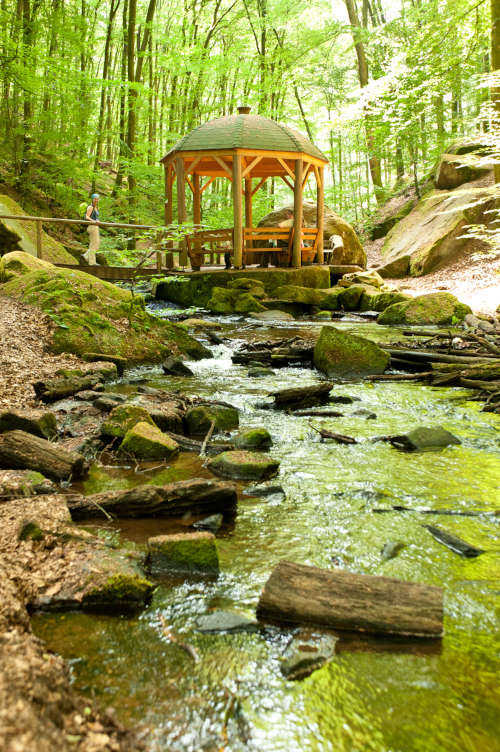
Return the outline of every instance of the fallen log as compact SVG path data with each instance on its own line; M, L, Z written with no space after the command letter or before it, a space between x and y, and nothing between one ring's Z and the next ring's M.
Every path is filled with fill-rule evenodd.
M79 479L85 476L88 471L88 465L84 457L79 454L65 451L55 444L21 430L15 430L0 434L0 468L9 469L24 469L35 470L52 479L58 480Z
M449 363L476 364L479 362L484 362L488 363L496 359L492 356L480 355L475 356L465 355L451 355L428 350L409 350L385 347L385 351L389 353L391 356L408 359L409 360L430 363L436 362Z
M343 417L344 413L330 409L318 409L313 408L309 409L301 409L293 411L292 416L306 416L329 417Z
M358 442L355 438L345 435L328 431L328 430L314 426L313 424L309 423L310 427L314 430L321 435L322 439L332 439L341 444L357 444Z
M290 388L269 393L274 399L274 407L284 409L293 408L291 407L304 408L326 404L329 402L329 394L334 385L329 382L321 382L321 383L306 387Z
M285 561L281 561L274 569L261 594L257 609L257 619L297 624L310 624L336 629L382 634L386 633L424 637L440 637L443 631L443 602L442 589L434 586L402 581L391 578L360 575L340 570L327 570Z
M234 485L227 482L196 479L180 481L162 486L143 485L132 489L104 492L86 497L82 495L72 494L65 497L73 520L100 517L111 515L120 518L181 517L187 512L199 514L218 512L229 512L236 507L237 493Z
M370 381L408 381L423 380L433 375L433 371L428 371L411 374L379 374L369 375L365 377L365 380Z
M460 375L458 381L459 385L464 387L482 390L490 392L497 392L500 388L500 381L487 381L476 379L466 378Z

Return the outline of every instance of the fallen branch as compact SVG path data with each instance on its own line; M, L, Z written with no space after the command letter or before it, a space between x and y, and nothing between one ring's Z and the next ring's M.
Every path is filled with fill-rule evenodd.
M201 447L200 454L201 457L205 456L205 452L207 444L209 441L213 433L215 426L216 421L212 420L208 431L203 442Z
M322 439L328 438L334 440L338 443L343 444L356 444L359 442L354 438L349 436L336 433L315 427L312 423L308 423L310 427L321 435Z

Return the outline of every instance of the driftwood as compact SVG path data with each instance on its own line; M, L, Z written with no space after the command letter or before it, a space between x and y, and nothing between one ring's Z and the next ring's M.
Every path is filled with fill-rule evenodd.
M500 511L496 510L491 512L465 511L447 509L415 508L415 509L401 505L394 505L389 508L373 508L371 511L375 513L412 512L424 514L431 514L453 516L480 517L486 515L499 515Z
M328 431L328 430L314 426L313 424L309 423L310 427L314 430L321 435L322 439L332 439L341 444L357 444L358 442L355 438L345 435Z
M306 416L329 417L343 417L344 413L339 412L332 409L318 409L313 408L309 409L305 409L297 410L292 413L293 416Z
M423 525L439 543L443 544L455 553L465 557L474 558L484 553L484 549L479 549L471 545L450 533L437 527L430 525Z
M453 355L437 352L430 350L408 350L385 347L384 349L392 356L398 358L402 358L417 362L431 363L435 362L450 363L460 363L466 366L469 364L476 364L483 361L487 363L496 359L491 356L479 355L474 356L468 355Z
M253 361L259 361L263 365L276 367L285 366L289 364L308 363L312 362L314 348L311 344L296 337L291 339L262 343L252 343L232 355L232 362L236 364L246 365Z
M311 407L317 405L323 405L329 403L329 397L333 384L329 382L321 382L321 383L306 387L291 388L269 393L274 399L274 407L281 409L304 408Z
M296 624L311 624L330 628L381 634L387 633L428 637L439 637L443 630L443 599L441 587L401 581L391 578L360 575L340 570L328 570L282 561L276 566L266 584L260 597L256 615L260 619Z
M131 489L99 493L86 497L82 495L68 495L66 499L73 520L111 515L121 518L170 517L181 517L187 512L199 513L228 512L236 508L237 496L235 485L227 482L198 479L186 480L162 486L144 485Z
M69 378L55 378L33 383L33 387L37 398L45 403L50 403L72 396L80 391L93 389L103 378L101 374L96 371L84 376L73 376Z
M200 455L202 448L203 442L181 435L166 430L166 433L179 444L180 448L184 451L194 452ZM234 442L209 442L205 447L205 453L212 456L234 449Z
M52 479L59 480L78 479L84 477L88 471L88 465L82 455L75 453L70 453L60 448L55 444L44 439L19 430L0 433L0 467L7 469L24 469L35 470Z
M415 381L422 380L435 374L431 371L426 371L412 374L379 374L369 375L365 377L366 380L371 381Z

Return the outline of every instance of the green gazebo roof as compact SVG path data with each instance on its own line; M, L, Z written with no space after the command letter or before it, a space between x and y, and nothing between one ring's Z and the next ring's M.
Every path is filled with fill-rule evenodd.
M239 114L215 119L199 126L182 138L168 153L164 160L178 152L191 151L204 151L240 149L303 153L328 163L324 154L302 134L269 118L257 115L245 114Z

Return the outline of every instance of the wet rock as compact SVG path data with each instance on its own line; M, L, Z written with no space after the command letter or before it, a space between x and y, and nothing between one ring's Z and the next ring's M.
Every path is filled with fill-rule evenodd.
M209 460L207 464L209 470L219 476L232 479L241 480L263 480L271 477L277 474L280 465L279 461L275 460L264 454L240 450L222 452L221 454Z
M331 320L332 316L332 315L331 311L319 311L318 313L314 314L314 319L319 320Z
M55 413L45 410L21 410L9 409L11 410L0 411L0 433L12 430L21 430L39 437L47 439L52 439L57 433L57 425Z
M407 301L394 304L385 309L378 318L378 324L397 324L420 325L424 324L447 325L460 323L471 310L469 306L463 304L454 296L450 293L444 292L438 292L419 296Z
M391 437L390 442L395 448L407 451L416 451L430 449L439 449L451 445L458 445L462 443L458 438L448 431L440 426L432 427L424 427L423 426L415 429L406 434L398 436Z
M390 355L371 341L345 332L332 326L326 326L322 328L314 350L314 366L329 377L336 376L343 377L357 375L384 373L390 362Z
M237 408L214 405L192 407L186 412L185 419L185 423L188 435L194 437L206 435L213 421L215 421L215 431L231 431L238 427L239 423L239 414Z
M4 501L9 499L29 497L37 495L54 493L58 490L55 484L39 472L27 470L0 470L0 501Z
M197 522L193 523L193 527L198 530L206 530L214 534L219 530L223 522L223 515L219 513L205 518Z
M135 425L126 433L118 452L122 454L130 454L140 459L168 459L179 452L179 444L169 436L165 434L157 427L146 422L140 422Z
M335 404L351 404L356 401L360 401L360 398L347 395L330 395L329 402Z
M102 390L99 391L95 389L89 390L83 390L75 394L73 398L83 401L87 401L92 402L102 396Z
M148 412L143 407L133 404L126 404L115 407L111 412L108 418L101 427L101 433L104 438L110 439L123 438L130 429L140 422L147 423L152 426L155 425Z
M217 610L199 617L196 623L196 630L203 633L211 633L228 632L232 633L239 632L254 632L259 629L259 625L256 620L244 614L235 611Z
M333 658L338 639L335 635L317 633L310 630L303 630L298 634L292 637L281 659L280 664L281 673L289 680L299 680L308 676L323 666Z
M249 369L247 373L247 377L259 378L274 375L275 372L272 369L263 367L255 367Z
M256 312L252 313L250 317L257 320L264 321L290 321L294 320L294 316L284 311L278 310L266 310L264 311Z
M126 398L122 395L116 395L108 393L102 394L93 401L94 406L100 410L104 412L111 412L119 404L123 403Z
M383 562L391 559L396 557L402 549L406 547L405 543L398 541L387 541L381 550L381 559Z
M133 613L139 610L147 604L151 598L154 588L154 584L133 570L129 571L123 558L117 566L117 571L107 576L103 576L100 582L92 587L88 587L83 596L81 604L83 610L92 612L117 614L118 613Z
M119 376L122 376L126 367L127 363L127 359L119 356L101 353L88 352L84 354L83 359L88 362L105 362L107 361L113 363L116 367Z
M169 535L164 535L148 538L148 560L152 571L157 573L171 571L200 572L214 573L219 571L219 561L215 536L209 532L197 532Z
M249 429L241 432L234 438L234 445L236 449L249 450L267 450L273 443L270 433L264 428L256 428L254 429Z
M358 409L351 414L355 416L363 417L368 420L372 420L377 418L377 415L373 412L368 409L364 408L360 408Z
M178 434L183 434L183 423L184 409L180 400L173 398L169 398L164 395L160 396L146 394L136 398L134 404L137 404L145 409L155 424L164 432L172 432Z
M285 492L282 486L278 484L261 484L248 487L243 491L244 495L255 497L276 497L276 499L284 500L286 496Z
M179 358L171 356L162 364L163 371L167 374L179 376L192 376L194 375L191 369Z
M329 395L333 385L327 381L307 387L300 387L281 390L270 393L274 398L275 407L279 409L291 409L302 408L326 404L329 402Z

